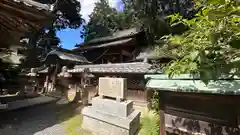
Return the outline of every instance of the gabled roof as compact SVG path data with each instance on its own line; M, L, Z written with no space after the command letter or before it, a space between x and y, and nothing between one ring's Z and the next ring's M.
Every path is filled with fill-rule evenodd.
M101 48L113 46L123 45L124 44L129 43L135 39L132 38L126 38L128 39L124 39L116 41L109 42L103 43L98 45L88 46L81 47L81 50L88 50L92 49Z
M54 56L57 57L62 60L65 60L78 63L90 63L85 57L81 55L77 55L72 53L69 51L65 51L62 49L60 50L54 50L48 53L44 60L41 62L46 62L49 58Z
M137 35L143 32L140 28L135 28L137 27L129 29L118 31L114 33L110 36L103 37L94 39L89 41L89 42L81 44L76 45L77 48L73 49L73 51L81 49L85 50L86 49L99 48L104 47L117 45L126 43L126 41L132 41L136 36Z
M81 47L86 45L99 44L107 42L109 42L124 38L128 38L134 36L140 32L142 31L140 29L135 27L135 28L128 29L120 31L118 31L114 33L110 36L103 37L94 39L89 41L89 42L77 45L75 46L77 47Z

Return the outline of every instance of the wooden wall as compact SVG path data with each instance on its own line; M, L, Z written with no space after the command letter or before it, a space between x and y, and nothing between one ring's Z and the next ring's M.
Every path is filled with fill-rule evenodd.
M240 123L240 105L239 107L240 100L240 96L220 95L213 94L193 93L174 92L160 91L160 108L161 126L160 124L161 135L166 135L166 132L175 133L181 135L191 134L212 135L239 135L240 133L239 127Z

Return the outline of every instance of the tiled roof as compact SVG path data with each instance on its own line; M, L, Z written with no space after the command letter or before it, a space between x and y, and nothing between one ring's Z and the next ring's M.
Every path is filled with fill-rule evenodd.
M122 39L123 38L128 38L137 34L142 31L141 30L141 29L135 27L135 28L126 29L121 31L118 31L114 33L110 36L107 36L99 38L94 39L89 41L89 42L82 44L77 45L77 47L83 48L81 47L87 46L91 44L100 44L108 42L110 42Z
M117 41L110 42L101 44L94 46L90 46L82 47L81 50L86 50L98 48L106 47L115 46L123 44L128 43L134 39L132 38L126 38L128 39L124 39Z
M86 65L78 65L76 66L72 69L68 70L68 72L73 73L82 73L85 68L89 68L90 72L93 73L143 73L141 74L148 73L160 73L160 72L154 69L151 69L152 65L147 63L141 62L135 62L133 63L124 63L104 64Z
M49 58L47 57L56 56L60 58L60 59L65 60L76 62L83 63L90 63L84 56L80 55L73 54L69 52L57 50L52 50L54 51L49 52L45 59L42 61L45 61Z

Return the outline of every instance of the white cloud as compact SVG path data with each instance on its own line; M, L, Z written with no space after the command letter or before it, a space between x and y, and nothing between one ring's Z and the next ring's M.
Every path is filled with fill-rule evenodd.
M95 3L99 1L100 0L79 0L81 4L81 13L84 20L85 18L86 24L89 20L89 15L92 13L95 6ZM109 5L112 7L116 7L118 0L109 0Z

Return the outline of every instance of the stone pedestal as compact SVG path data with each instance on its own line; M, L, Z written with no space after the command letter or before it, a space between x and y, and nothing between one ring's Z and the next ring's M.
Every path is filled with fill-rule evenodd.
M83 117L83 121L82 128L89 131L94 135L135 135L139 129L140 125L140 112L136 110L133 109L133 103L132 101L124 100L125 96L122 94L125 87L122 87L126 84L118 84L121 83L125 83L127 79L119 78L114 78L109 82L119 81L116 83L111 83L111 85L116 84L118 85L111 88L107 86L102 81L107 82L106 79L110 79L111 78L107 78L105 79L99 79L100 84L99 87L99 93L101 93L101 96L95 97L92 100L92 106L86 107L83 108L82 113ZM104 88L107 88L107 91L113 91L108 93L104 92L102 85L104 85ZM106 97L115 97L115 99L111 99ZM119 101L118 98L124 99L120 101ZM120 92L114 92L114 90L118 91ZM119 93L120 95L116 94Z
M102 99L99 97L95 97L92 101L92 106L86 107L84 107L82 111L83 117L83 121L82 128L86 130L91 131L93 135L135 135L138 130L140 126L140 112L136 110L133 109L133 102L131 101L126 101L120 102L109 99Z

